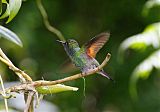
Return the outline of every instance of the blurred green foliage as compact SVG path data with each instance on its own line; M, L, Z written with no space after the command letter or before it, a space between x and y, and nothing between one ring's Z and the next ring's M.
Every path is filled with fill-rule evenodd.
M158 51L156 51L154 52L147 57L138 65L137 66L134 70L131 77L130 86L130 91L132 98L137 99L137 95L136 86L137 80L140 78L147 79L151 73L154 68L159 70L160 68L160 62L159 64L160 56L160 49L159 51L160 45L160 23L155 23L146 27L144 31L141 33L130 37L124 40L121 44L119 50L119 60L122 61L123 61L124 56L125 52L129 49L141 51L145 52L150 47Z
M2 26L0 26L0 39L2 37L7 39L18 45L22 47L23 45L21 41L17 35L13 32L6 28Z
M145 14L149 14L151 18L143 15L144 8L147 1L145 0L122 0L118 1L112 0L80 0L82 1L74 0L53 0L47 1L43 0L44 5L48 13L50 22L59 29L64 35L66 39L73 38L80 42L81 45L100 32L109 31L112 33L109 41L97 55L97 59L101 62L109 51L113 56L105 70L116 80L115 84L104 78L99 75L93 75L86 78L86 92L85 90L86 97L84 97L83 90L83 80L81 79L66 83L69 85L79 87L78 92L71 92L58 94L51 96L47 95L46 99L52 102L58 106L62 112L105 112L109 111L114 112L156 112L160 111L160 82L160 78L157 74L157 72L153 70L151 77L144 81L140 80L137 88L139 92L139 99L135 102L132 100L128 91L129 81L132 72L135 67L151 53L156 50L150 46L147 50L140 52L132 52L128 51L125 55L124 59L124 63L120 64L117 60L118 54L118 49L121 42L128 37L142 32L145 27L151 23L159 21L160 19L152 15L152 11ZM36 80L38 79L53 80L65 77L75 73L62 73L58 70L62 63L66 61L68 58L62 46L56 42L58 38L47 30L44 26L41 16L36 6L35 0L28 0L24 2L17 16L9 24L5 24L6 20L1 20L1 24L9 28L19 36L23 43L24 48L20 48L13 44L3 39L1 39L0 47L5 50L6 54L10 57L13 62L32 76ZM9 81L18 80L13 74L13 72L9 71L7 67L0 63L0 72L4 74L3 78Z

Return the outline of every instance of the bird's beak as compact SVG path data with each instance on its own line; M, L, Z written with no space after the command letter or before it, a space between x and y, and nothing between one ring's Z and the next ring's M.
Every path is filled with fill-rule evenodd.
M64 44L66 43L66 41L56 40L58 42Z

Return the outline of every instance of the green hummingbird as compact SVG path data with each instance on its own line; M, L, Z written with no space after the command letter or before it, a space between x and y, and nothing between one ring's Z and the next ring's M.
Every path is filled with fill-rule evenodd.
M76 40L72 39L68 39L67 41L59 41L58 39L58 42L61 42L64 47L65 50L67 54L75 66L79 68L81 70L82 74L86 74L88 72L92 70L100 65L98 61L95 58L97 53L104 45L108 40L110 35L109 33L105 32L106 33L102 33L98 35L93 38L88 42L85 44L80 48L79 45ZM98 72L98 74L99 74L113 81L113 80L103 69Z

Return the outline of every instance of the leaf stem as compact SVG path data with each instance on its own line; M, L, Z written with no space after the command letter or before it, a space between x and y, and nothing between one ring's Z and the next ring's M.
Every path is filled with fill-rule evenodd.
M7 65L8 65L10 69L14 71L23 82L27 82L25 81L31 82L32 80L30 76L23 71L16 67L14 65L4 53L0 47L0 61L1 61Z
M61 41L65 41L65 39L61 32L53 26L51 25L48 19L48 16L44 7L43 8L42 1L40 0L36 0L37 6L43 18L43 21L45 26L49 31L57 36Z
M1 75L0 73L0 80L3 93L3 96L6 96L5 90L3 82ZM8 106L7 99L5 97L4 100L6 112L8 112Z

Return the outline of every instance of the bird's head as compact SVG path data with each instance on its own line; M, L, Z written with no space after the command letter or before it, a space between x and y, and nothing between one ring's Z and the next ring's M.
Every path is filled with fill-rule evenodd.
M72 53L80 49L78 44L76 40L72 39L68 39L67 41L63 41L57 40L58 42L62 43L62 44L67 52L69 52L69 54L74 54Z
M71 48L79 48L79 46L76 40L72 39L68 39L67 42L68 46Z

